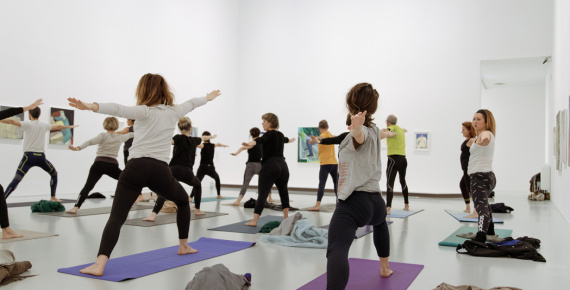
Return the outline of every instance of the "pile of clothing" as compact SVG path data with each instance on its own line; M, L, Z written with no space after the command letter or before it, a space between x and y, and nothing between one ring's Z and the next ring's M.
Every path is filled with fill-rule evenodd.
M304 220L301 213L296 213L296 214L287 218L276 228L272 230L268 235L260 236L260 241L265 242L275 243L283 246L317 248L327 248L328 244L328 230L317 227L308 221Z
M17 281L30 277L34 276L36 275L29 275L23 276L19 275L29 270L32 266L29 261L17 262L15 260L14 254L8 250L0 250L0 287L11 283Z

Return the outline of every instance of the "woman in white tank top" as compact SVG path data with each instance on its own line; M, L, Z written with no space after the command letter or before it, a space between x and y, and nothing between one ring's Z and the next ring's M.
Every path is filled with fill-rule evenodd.
M496 179L492 167L493 158L495 143L495 120L492 113L489 110L483 109L476 112L473 119L473 126L477 132L477 136L474 143L470 146L470 155L468 167L468 173L470 177L470 189L475 209L479 217L478 224L478 231L475 240L481 242L486 242L486 235L494 235L494 225L492 221L492 212L488 201L488 197L495 187Z

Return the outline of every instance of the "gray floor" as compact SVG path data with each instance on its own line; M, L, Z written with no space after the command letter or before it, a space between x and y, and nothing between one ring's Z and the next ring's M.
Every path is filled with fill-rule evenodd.
M570 283L569 267L570 253L565 247L570 239L570 225L551 202L531 202L526 199L526 193L515 194L498 192L494 202L504 202L516 210L511 214L498 214L494 216L505 220L504 224L496 227L512 229L515 237L528 235L542 240L541 252L548 261L543 263L505 258L483 258L456 254L453 247L440 247L436 244L461 226L474 224L460 223L443 211L447 209L463 209L462 199L414 198L410 199L411 209L426 209L406 219L391 219L395 222L389 226L391 237L391 261L421 264L426 266L409 289L431 289L444 282L456 285L469 284L485 288L496 286L513 286L525 289L566 289ZM249 249L121 283L102 281L57 273L57 268L74 266L94 261L103 228L108 218L107 214L72 218L53 217L31 214L29 207L9 208L12 228L57 233L55 237L1 244L1 248L13 251L18 261L29 260L34 267L28 272L37 276L6 286L2 289L183 289L196 272L204 267L223 262L233 273L252 272L253 284L251 289L296 289L325 272L326 265L325 250L282 247L277 245L260 243ZM147 228L124 226L119 242L113 253L113 258L171 246L177 245L177 232L175 224ZM190 240L206 237L247 241L257 241L259 235L207 231L207 228L223 225L251 218L253 210L220 205L231 201L203 203L202 210L226 212L230 215L191 221ZM350 257L377 259L371 234L354 242L350 252ZM317 225L327 225L333 213L303 212L304 216ZM300 208L313 205L315 197L311 195L291 194L292 206ZM85 202L84 208L110 206L112 199ZM129 218L145 217L151 210L130 212ZM16 202L34 200L28 197L18 197L17 193L9 198L8 202ZM228 196L237 196L236 190L224 190L222 194ZM403 200L395 197L394 208L403 207ZM334 198L326 196L323 203L334 203ZM264 215L276 215L280 212L265 210ZM206 189L205 196L216 195ZM61 195L60 198L75 198L75 196ZM254 196L253 191L247 193L246 198Z

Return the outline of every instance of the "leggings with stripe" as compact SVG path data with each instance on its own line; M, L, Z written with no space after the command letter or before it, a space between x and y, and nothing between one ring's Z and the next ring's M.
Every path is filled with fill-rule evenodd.
M106 175L118 181L120 175L122 171L116 163L107 162L103 161L95 161L91 167L89 173L87 180L77 199L75 206L76 207L80 208L83 203L87 197L90 191L92 190L103 175Z
M178 207L176 219L179 239L187 239L188 237L190 222L190 208L188 200L188 195L180 183L173 177L170 169L167 163L153 158L143 157L129 160L118 181L112 206L111 213L104 229L99 250L98 255L110 256L119 238L120 231L122 226L126 220L132 206L140 194L143 188L147 187L161 197L174 202Z
M199 179L193 174L191 167L177 164L175 165L171 165L170 168L173 177L179 181L193 187L191 196L195 197L194 201L196 209L200 209L201 200L202 192L201 183ZM158 197L158 198L153 209L153 212L158 214L162 208L166 200L162 197Z
M355 191L345 200L339 200L330 222L328 237L327 258L327 289L345 289L347 283L349 278L350 271L348 259L350 246L354 242L356 230L360 227L368 225L373 225L373 241L378 257L384 258L389 257L390 251L390 239L388 227L386 221L386 207L384 201L379 192L369 192Z
M387 202L386 206L391 207L393 196L393 189L396 177L396 174L399 174L399 178L401 186L405 204L409 204L408 195L408 189L405 178L406 174L407 164L407 160L405 156L399 155L388 155L387 174Z
M493 219L492 215L492 211L488 201L488 197L490 193L494 188L496 184L496 178L493 172L478 172L470 175L470 188L474 206L477 213L479 217L478 226L478 231L487 232L488 229Z
M463 170L463 175L460 181L460 184L459 184L463 199L464 199L465 203L466 204L470 204L470 178L468 174L467 173L467 168L466 168L464 169Z
M51 191L51 196L55 197L56 193L57 181L57 171L49 161L45 158L45 154L40 152L25 152L23 157L19 165L14 178L7 188L5 194L6 198L15 190L20 182L24 177L30 168L36 166L41 168L45 171L51 175L50 185Z

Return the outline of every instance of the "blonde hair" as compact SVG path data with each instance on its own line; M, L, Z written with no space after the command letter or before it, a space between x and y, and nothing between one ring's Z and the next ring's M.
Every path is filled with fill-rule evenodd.
M183 117L179 119L178 123L178 127L181 132L185 132L189 131L192 127L191 120L187 117Z
M492 112L486 109L482 109L475 112L482 114L485 120L486 125L486 129L490 131L492 134L496 136L495 129L496 131L496 123L493 115Z
M136 91L137 105L142 105L153 106L157 105L162 104L170 106L174 104L174 96L170 90L168 85L165 79L161 76L157 74L150 74L150 73L142 76L138 84Z
M267 113L262 116L262 120L264 120L270 123L272 128L277 129L279 128L279 120L277 116L275 114L271 113Z
M104 119L103 126L105 130L115 131L116 130L119 128L119 122L117 118L113 117L108 117Z

